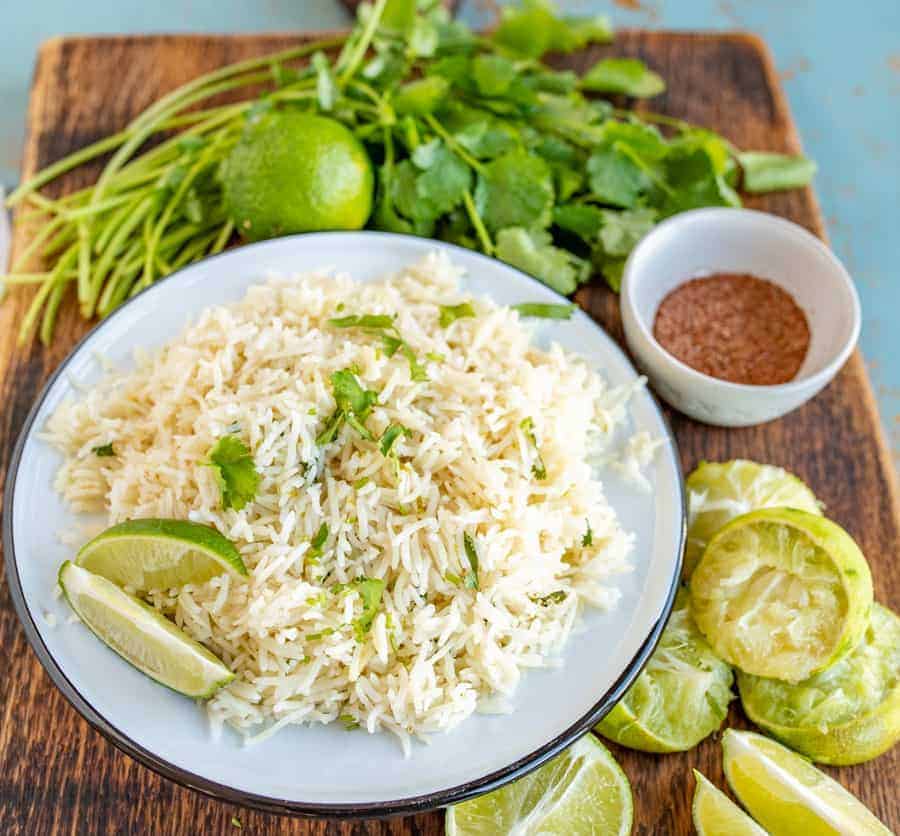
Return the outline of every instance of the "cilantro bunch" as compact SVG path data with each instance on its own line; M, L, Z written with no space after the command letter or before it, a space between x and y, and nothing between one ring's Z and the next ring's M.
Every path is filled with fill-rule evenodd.
M162 276L225 247L236 235L224 207L219 170L247 124L268 108L297 108L318 112L343 122L364 144L377 172L375 207L368 225L376 229L438 238L493 255L535 276L565 295L596 274L617 290L626 257L640 237L661 220L686 208L740 205L737 189L767 191L805 185L816 169L806 158L739 150L718 134L673 118L619 108L606 97L651 97L665 90L664 79L636 59L602 59L581 77L541 62L547 52L568 52L613 39L607 19L559 17L549 0L529 0L504 8L497 30L486 37L449 18L437 0L376 0L360 5L357 24L347 36L310 43L278 54L240 62L200 77L161 98L120 132L57 162L21 185L8 200L40 227L4 282L38 287L21 327L23 338L39 323L40 339L49 343L62 299L73 287L84 317L103 316ZM95 185L54 200L39 190L60 175L103 154L111 154ZM401 340L387 330L384 338L408 355ZM41 256L43 272L27 272L35 256ZM209 103L224 94L235 102ZM162 139L147 151L147 141Z

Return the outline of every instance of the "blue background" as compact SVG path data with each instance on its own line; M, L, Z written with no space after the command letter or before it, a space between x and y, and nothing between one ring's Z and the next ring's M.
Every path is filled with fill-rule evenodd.
M617 26L693 29L747 29L763 36L773 52L808 154L818 161L820 169L816 184L834 248L855 278L862 298L864 320L862 344L896 462L900 460L900 281L896 277L900 255L900 0L861 0L852 4L835 0L563 0L558 4L569 13L608 13ZM0 181L9 188L18 178L29 82L37 46L42 40L57 34L180 31L236 32L345 26L351 19L336 0L36 0L8 1L0 25L4 34L0 58ZM493 16L491 0L464 0L460 15L472 25L487 25Z

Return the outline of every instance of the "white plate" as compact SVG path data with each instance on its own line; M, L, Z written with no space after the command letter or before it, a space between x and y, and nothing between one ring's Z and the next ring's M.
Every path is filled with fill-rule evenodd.
M530 672L522 679L511 715L475 715L450 734L433 736L430 745L414 744L412 756L406 760L392 735L345 731L340 725L292 727L261 743L247 747L231 731L213 742L202 709L137 672L78 624L68 624L66 603L53 597L57 568L73 551L59 542L58 534L76 521L51 486L62 457L36 436L60 401L102 377L98 355L127 368L136 348L155 348L179 333L205 306L239 300L248 286L274 273L290 274L328 266L363 280L375 279L442 247L467 271L466 289L506 304L528 301L560 302L557 295L528 276L500 262L463 249L412 237L365 232L295 236L239 248L189 267L142 293L100 324L75 349L47 385L28 418L11 462L3 510L4 551L13 599L30 642L50 676L80 713L123 750L170 778L222 798L275 811L325 815L380 815L441 806L495 787L539 765L591 727L615 703L646 661L668 616L679 574L684 531L684 508L681 475L675 445L653 397L644 389L634 396L630 410L631 426L667 440L647 470L653 493L644 493L609 473L603 476L609 498L625 528L637 533L633 572L617 581L624 596L612 613L587 612L581 629L566 645L561 668ZM539 323L538 342L554 340L588 358L613 385L632 382L637 374L616 343L580 310L570 321ZM49 627L46 615L56 616L57 626Z

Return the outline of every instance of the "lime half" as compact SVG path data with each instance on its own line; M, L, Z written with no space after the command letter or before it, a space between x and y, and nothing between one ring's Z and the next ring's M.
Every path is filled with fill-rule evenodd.
M688 579L699 561L707 544L722 527L736 517L752 511L770 507L789 507L821 515L821 507L813 493L800 479L779 467L761 464L747 460L738 459L725 462L702 462L687 478L689 517L683 576Z
M883 835L891 833L855 796L800 756L778 743L758 734L727 729L723 738L724 769L731 788L742 804L761 825L774 836L812 836L842 834L849 836Z
M211 527L181 520L161 519L138 519L124 522L109 528L81 548L75 560L78 565L121 586L128 586L139 592L155 589L165 590L191 583L201 583L223 573L245 576L249 573L233 543Z
M447 836L531 836L536 833L545 836L580 836L584 834L627 834L631 832L633 813L631 788L626 776L607 749L592 734L587 734L554 759L528 775L498 790L447 809L445 822Z
M854 648L866 630L872 602L872 583L868 565L853 539L835 523L807 512L783 508L758 510L734 519L711 540L690 580L693 619L718 655L745 672L792 682L803 680L837 661Z
M690 613L690 596L686 590L680 590L674 609L659 644L644 670L622 699L596 727L596 731L623 746L649 752L672 752L689 750L721 726L733 695L730 688L733 678L730 666L716 656L694 623Z
M693 771L696 781L696 786L692 804L692 814L695 830L699 836L766 836L766 832L720 790L695 769Z
M869 760L888 750L900 739L900 619L892 612L876 603L873 607L868 627L862 640L850 654L817 675L795 685L740 673L738 679L742 703L746 714L755 723L794 749L816 761L834 765L849 765Z
M207 698L234 678L232 672L203 646L189 637L159 613L107 580L67 561L60 567L59 582L68 601L83 623L101 640L138 669L162 684L190 697Z

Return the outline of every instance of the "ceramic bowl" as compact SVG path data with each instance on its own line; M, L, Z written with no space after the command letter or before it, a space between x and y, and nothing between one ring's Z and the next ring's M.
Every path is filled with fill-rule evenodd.
M625 334L632 355L656 392L674 408L706 424L733 427L749 426L779 418L812 398L833 379L857 344L861 321L860 302L852 280L843 265L823 242L798 225L773 215L747 209L715 208L684 212L658 225L640 241L625 265L620 302ZM683 281L720 272L747 273L770 280L789 292L805 312L812 337L807 355L795 379L783 384L765 386L730 383L698 372L666 352L652 334L656 312L664 297Z

